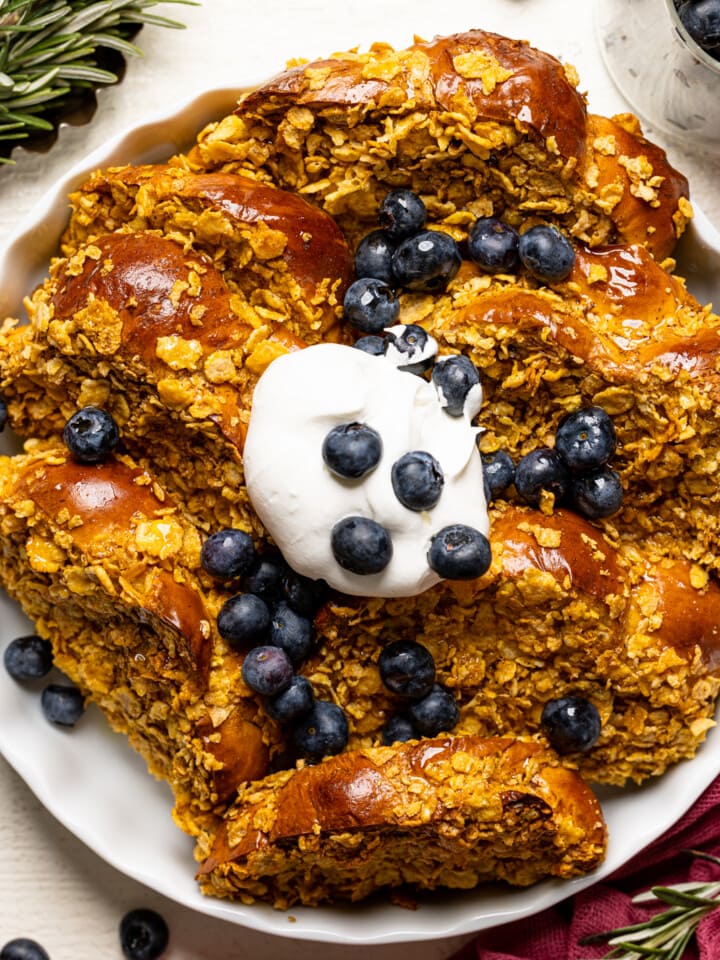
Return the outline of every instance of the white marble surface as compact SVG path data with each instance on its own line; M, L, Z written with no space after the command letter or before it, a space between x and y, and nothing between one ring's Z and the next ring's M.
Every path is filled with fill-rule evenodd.
M43 155L16 151L17 166L0 169L0 237L9 234L46 189L87 153L110 138L207 88L240 86L276 71L290 56L310 57L381 39L405 46L415 33L425 38L477 26L526 39L577 66L593 111L613 113L626 107L606 76L592 27L591 4L570 0L486 0L482 3L451 0L266 0L252 4L238 0L207 0L199 7L161 5L158 9L184 20L189 27L184 32L145 28L138 38L146 57L131 61L121 85L102 92L95 117L88 126L66 128L53 148ZM193 913L155 894L110 868L52 819L4 761L0 760L0 943L15 936L31 936L43 943L53 960L107 960L121 957L116 925L126 910L137 905L154 906L164 914L172 931L167 960L229 960L251 957L255 960L324 960L366 957L370 951L377 960L444 960L458 948L462 939L369 948L330 946L267 936ZM688 174L694 198L720 227L720 157L698 155L691 144L667 144L672 160Z

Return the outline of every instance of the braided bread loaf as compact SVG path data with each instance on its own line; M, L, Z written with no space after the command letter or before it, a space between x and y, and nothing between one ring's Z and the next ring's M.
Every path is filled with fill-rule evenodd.
M494 876L517 884L594 869L604 850L600 809L580 778L618 785L660 774L673 762L692 757L710 727L720 681L717 492L716 356L720 318L695 302L667 260L690 212L686 182L629 119L589 115L569 69L525 44L475 31L396 52L383 45L292 69L243 99L235 113L202 132L194 149L163 164L99 170L72 195L71 219L47 281L28 298L29 324L8 320L0 333L0 384L14 429L30 440L25 455L0 460L0 523L5 537L0 579L54 645L57 662L175 790L177 822L197 839L203 890L218 896L267 899L280 906L367 895L379 886L407 883L467 887ZM242 679L243 653L221 638L214 620L235 585L218 585L199 567L201 542L225 524L267 537L246 490L242 457L255 383L275 358L319 342L353 343L340 306L352 274L351 249L374 225L383 195L394 186L411 186L426 203L431 226L462 240L477 216L493 213L518 226L544 222L559 224L575 240L575 267L567 280L545 284L524 272L488 277L467 260L442 294L402 293L400 319L423 326L445 351L467 354L481 372L485 401L479 417L482 450L506 449L516 457L550 440L563 414L588 404L602 404L615 419L625 500L617 516L591 523L568 511L497 502L490 509L491 568L476 581L441 583L418 596L388 600L332 594L315 619L317 650L300 668L319 696L343 706L349 723L348 751L312 766L287 755L286 733ZM377 670L380 650L399 636L422 641L459 708L458 725L442 739L380 747L383 724L399 707ZM603 728L594 748L557 757L545 744L540 716L548 699L580 695L597 708ZM89 403L110 410L121 429L122 452L101 465L76 465L58 441L69 415Z

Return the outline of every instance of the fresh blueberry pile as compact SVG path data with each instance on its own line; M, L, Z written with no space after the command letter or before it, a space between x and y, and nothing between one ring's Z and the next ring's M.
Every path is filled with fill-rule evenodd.
M589 751L596 743L601 733L601 719L597 708L587 699L577 696L568 696L548 701L545 705L541 717L541 727L552 747L560 754Z
M623 491L619 475L608 464L616 449L616 434L612 420L602 408L595 406L585 407L565 416L558 426L554 448L544 447L538 448L523 456L515 466L505 450L483 456L486 496L488 500L495 499L513 483L518 494L525 502L533 506L539 506L544 492L553 495L555 504L567 503L582 515L590 519L600 519L612 516L621 508Z
M406 710L389 718L382 730L382 742L387 745L419 738L423 736L432 737L451 730L459 720L459 711L456 701L448 690L436 682L436 667L431 653L420 643L410 640L400 640L389 643L380 653L378 664L381 679L388 690L407 703Z
M258 553L250 536L241 530L225 529L212 534L205 542L201 552L201 566L214 578L225 582L238 580L243 592L236 593L223 604L217 619L218 632L230 646L245 653L241 674L247 686L263 698L267 714L278 722L292 727L291 738L298 756L312 762L342 751L348 741L348 723L343 711L334 704L316 699L310 682L294 671L311 653L315 644L314 617L327 598L328 590L326 583L305 578L289 568L279 553L269 550ZM356 466L363 459L363 432L348 431L335 437L340 448L346 443L349 459Z
M456 275L462 263L461 248L451 235L440 230L426 230L426 208L421 198L408 189L394 189L386 195L378 215L380 227L367 234L358 244L354 262L356 279L347 290L343 305L344 318L352 326L366 335L357 342L358 348L379 354L383 352L383 341L374 339L398 321L400 306L398 291L441 292ZM521 234L513 227L495 216L476 219L468 234L467 255L482 270L489 273L515 273L523 266L532 277L544 283L560 282L568 277L574 265L575 255L571 242L554 226L543 224L532 226Z
M368 517L351 515L338 519L331 531L331 548L336 561L342 568L358 575L370 575L382 572L392 559L393 549L391 534L382 524ZM491 562L490 544L483 533L467 525L456 524L442 528L431 539L427 556L429 567L445 579L473 579L485 573ZM376 467L382 455L382 442L377 432L365 424L354 422L333 427L323 442L323 456L332 474L343 479L360 479ZM404 454L393 463L391 469L391 484L396 498L407 509L418 512L430 510L438 503L443 492L444 476L440 463L427 451L415 450ZM452 380L456 365L442 364L446 372L438 380L450 383L448 394L457 402L455 407L446 406L444 410L454 417L462 413L461 392L468 393L479 380L476 369L464 358L454 358L464 361L461 378ZM472 377L465 368L467 363L472 369Z
M50 642L35 635L16 638L9 643L4 652L3 661L8 674L17 682L24 683L40 680L49 674L53 666L53 656ZM78 687L69 683L50 683L41 691L41 708L44 716L51 723L58 726L71 727L75 725L83 714L85 709L84 697Z
M676 6L679 17L688 33L695 42L713 58L720 61L720 0L684 0L680 3L676 1Z

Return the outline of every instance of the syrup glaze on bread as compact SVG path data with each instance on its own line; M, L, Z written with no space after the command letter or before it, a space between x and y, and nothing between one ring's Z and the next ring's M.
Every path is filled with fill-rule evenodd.
M235 112L202 132L194 149L163 164L99 170L71 196L71 219L47 281L27 298L29 325L9 320L0 334L0 374L13 428L30 439L24 456L0 459L1 580L54 644L57 662L174 789L178 824L196 838L202 889L213 895L287 905L362 897L393 884L468 887L494 877L517 884L591 871L603 857L605 838L600 809L583 780L620 785L660 774L672 763L692 757L710 727L720 681L717 495L714 486L719 318L694 300L667 260L690 212L686 181L628 117L608 119L589 114L570 69L524 43L473 31L396 51L384 45L293 68L244 98ZM350 725L348 751L314 765L294 762L283 731L241 677L243 656L219 636L214 618L238 585L214 583L198 564L202 539L225 524L266 536L244 488L242 452L255 382L276 356L319 342L353 343L341 309L356 241L374 227L382 196L398 185L422 195L432 227L463 241L476 217L493 213L520 227L555 222L574 238L577 264L568 280L544 285L525 272L488 277L467 260L443 294L403 293L400 320L423 325L446 352L464 352L480 370L485 400L479 419L482 450L506 449L515 457L549 442L564 413L597 403L614 416L625 502L618 516L593 524L566 510L497 501L491 511L492 567L475 582L446 581L416 597L389 600L332 595L316 617L317 651L299 668L319 695L342 706ZM380 747L382 725L401 706L380 680L379 651L400 636L424 643L461 712L456 729L434 740ZM123 451L101 466L76 465L58 440L68 416L89 403L110 410L120 427ZM583 696L598 709L603 729L594 748L557 757L546 745L540 718L548 699Z

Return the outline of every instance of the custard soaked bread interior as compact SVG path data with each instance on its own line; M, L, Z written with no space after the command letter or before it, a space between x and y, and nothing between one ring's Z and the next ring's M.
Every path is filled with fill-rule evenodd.
M720 681L717 492L717 316L687 293L669 258L691 212L686 181L628 117L608 119L589 114L571 69L526 44L476 31L395 51L384 45L294 67L244 98L234 113L205 129L190 152L162 163L97 170L71 197L71 218L46 281L27 297L28 324L10 318L0 332L0 374L11 425L28 441L24 455L0 460L3 583L54 645L56 661L174 790L176 822L196 839L202 889L212 895L286 905L363 897L386 885L470 887L493 877L520 885L594 870L605 852L602 813L584 781L621 785L662 774L670 764L692 757L711 726ZM393 187L410 187L427 207L429 229L453 235L462 252L475 219L492 214L524 231L537 223L557 225L573 240L575 266L564 280L543 280L521 268L490 276L467 259L442 291L401 293L399 323L420 325L445 354L464 354L479 371L484 397L478 420L480 449L519 456L552 442L563 415L591 404L612 415L625 501L616 515L589 521L548 497L529 507L512 490L489 509L490 566L480 578L449 580L411 597L350 597L331 589L314 615L314 646L295 668L322 702L341 708L348 728L344 752L323 759L307 755L243 673L249 647L222 634L217 615L246 588L244 579L211 577L200 560L207 537L225 525L251 533L261 557L269 556L268 535L247 492L243 454L257 380L277 358L329 342L351 346L357 335L342 314L357 242L374 229L383 197ZM408 707L383 681L379 655L402 638L423 645L457 717L450 730L385 745L386 723ZM102 464L78 464L61 440L67 418L89 404L113 414L121 444ZM591 747L556 753L549 747L544 707L563 698L580 698L596 712L601 727Z

